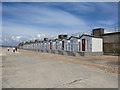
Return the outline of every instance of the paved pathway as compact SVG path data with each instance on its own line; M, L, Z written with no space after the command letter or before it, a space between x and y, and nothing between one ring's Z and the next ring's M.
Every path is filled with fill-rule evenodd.
M109 73L99 69L92 67L79 64L71 63L58 60L44 59L43 58L28 54L22 53L7 53L7 55L3 57L3 87L6 88L67 88L65 87L70 88L117 88L118 86L118 74L114 73Z

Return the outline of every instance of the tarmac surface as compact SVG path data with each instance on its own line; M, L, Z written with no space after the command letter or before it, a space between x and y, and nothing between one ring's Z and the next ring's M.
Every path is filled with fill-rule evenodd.
M3 65L2 72L2 84L3 88L118 88L118 74L116 73L112 73L106 72L103 70L90 66L75 63L60 61L62 60L54 60L51 58L46 58L25 53L21 52L19 52L13 53L12 51L8 52L5 49L4 52L2 60L2 67Z

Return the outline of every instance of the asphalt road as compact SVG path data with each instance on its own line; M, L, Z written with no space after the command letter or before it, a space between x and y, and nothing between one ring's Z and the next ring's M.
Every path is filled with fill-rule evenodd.
M117 88L118 86L118 74L114 73L105 72L105 71L92 67L79 64L71 63L58 60L45 59L41 57L33 56L28 54L22 53L16 52L18 53L9 52L5 51L7 52L5 56L4 54L2 61L3 67L2 77L3 83L3 88Z

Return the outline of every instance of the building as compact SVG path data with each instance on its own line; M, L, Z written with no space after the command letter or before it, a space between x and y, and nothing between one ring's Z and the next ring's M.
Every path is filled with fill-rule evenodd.
M58 39L68 38L67 37L69 36L61 34L59 36L58 34Z
M103 52L103 39L102 38L91 35L88 35L84 34L80 37L80 41L81 39L79 46L80 44L79 48L80 46L79 50L80 48L80 52Z
M106 55L120 55L120 50L119 45L120 47L120 42L119 38L120 36L120 32L114 32L108 33L104 33L104 29L103 28L101 29L102 28L98 28L93 30L93 34L94 36L98 36L103 38L103 53ZM94 34L94 32L95 32L95 33Z
M62 39L62 46L64 45L64 47L62 47L65 51L70 51L70 40L66 38Z
M103 52L102 47L102 38L91 35L88 35L84 34L79 37L74 37L72 36L69 38L70 42L70 51L84 52Z
M120 32L114 32L112 33L107 33L102 35L103 39L103 50L104 54L111 55L120 55L120 47L119 49L120 45L120 39L119 41L120 33Z
M52 50L56 50L56 41L54 40L52 40Z
M69 38L70 42L70 51L80 51L79 47L80 45L80 37L76 37L72 36Z
M44 41L37 42L33 42L32 45L34 51L38 51L52 53L56 53L64 55L69 55L76 56L80 55L83 56L90 55L88 56L93 55L102 55L103 51L103 42L102 38L96 36L83 34L84 35L79 36L81 37L76 37L72 36L69 38L64 37L66 38L55 39L53 40L44 39ZM28 45L26 47L26 43L23 47L25 49L29 48L27 47Z
M99 37L103 35L104 33L104 28L97 28L92 30L92 34Z
M62 39L57 39L56 42L57 46L57 50L62 50Z

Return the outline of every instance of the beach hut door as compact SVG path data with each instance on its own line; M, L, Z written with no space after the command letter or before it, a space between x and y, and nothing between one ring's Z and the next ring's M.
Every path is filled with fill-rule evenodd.
M74 45L74 41L73 40L69 41L71 42L71 51L73 51Z
M85 51L85 39L82 39L82 51Z
M79 41L79 51L81 51L81 43Z
M62 41L62 50L64 50L64 41Z
M50 49L52 49L52 42L50 42Z

